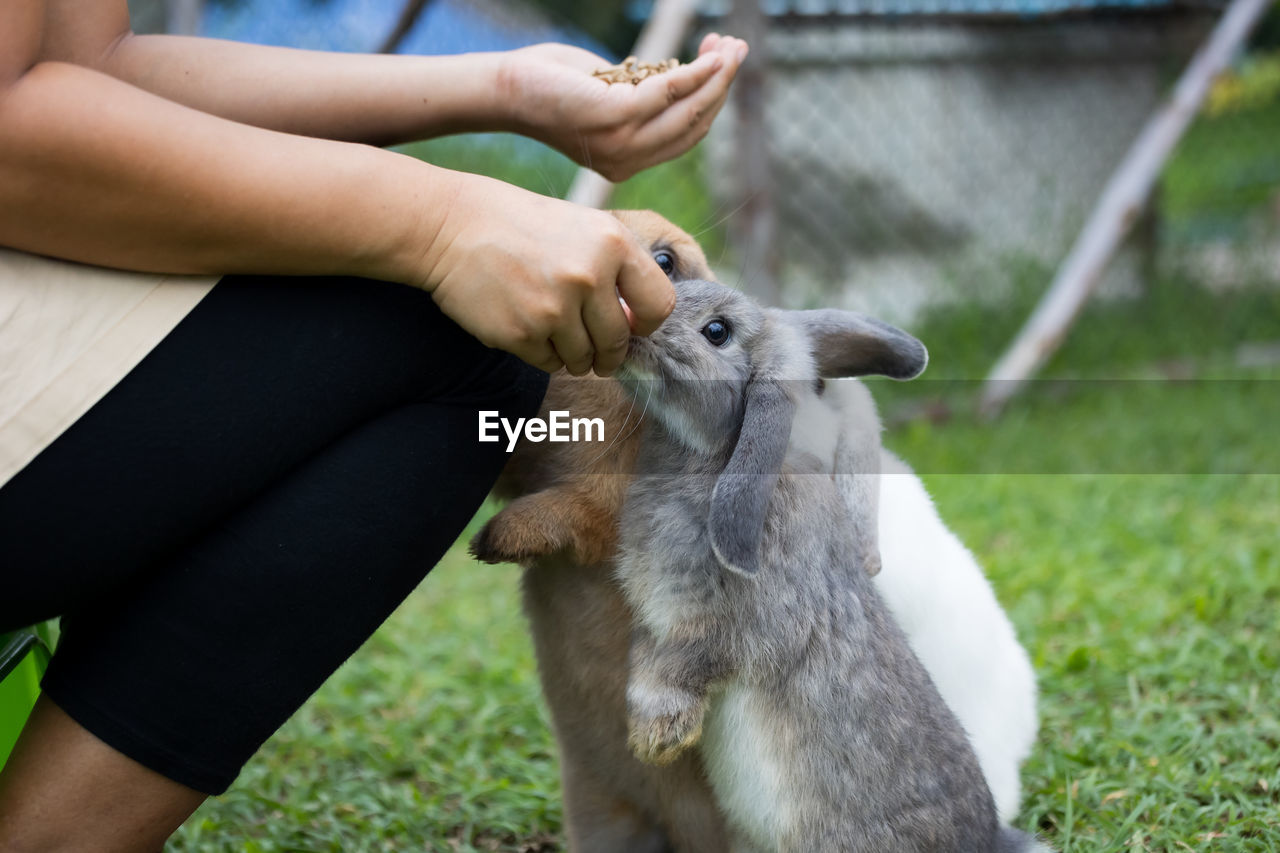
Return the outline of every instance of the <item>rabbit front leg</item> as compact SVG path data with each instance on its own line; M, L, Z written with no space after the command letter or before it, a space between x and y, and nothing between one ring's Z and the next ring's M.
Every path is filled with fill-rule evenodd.
M683 631L660 643L646 627L638 625L633 629L627 690L628 724L628 745L639 760L656 765L668 764L700 739L711 684L726 674L726 662L716 653L705 632Z
M578 564L592 564L601 562L610 556L616 544L616 533L612 511L595 494L600 491L589 483L583 488L553 487L523 496L513 501L491 519L471 541L470 550L474 557L486 563L512 562L527 566L539 559L565 550Z

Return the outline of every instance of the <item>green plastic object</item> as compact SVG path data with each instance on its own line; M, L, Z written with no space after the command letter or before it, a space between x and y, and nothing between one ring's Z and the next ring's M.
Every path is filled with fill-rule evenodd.
M40 692L39 684L50 659L53 629L49 622L35 627L0 635L0 767L5 764L32 708Z

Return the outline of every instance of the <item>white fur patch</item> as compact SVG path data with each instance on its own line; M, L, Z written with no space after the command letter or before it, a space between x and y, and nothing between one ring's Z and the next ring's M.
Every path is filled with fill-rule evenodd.
M761 850L777 850L790 821L781 770L770 747L772 727L760 712L752 689L735 680L712 700L704 725L702 752L708 775L717 799L730 821L752 847Z
M1032 750L1038 726L1035 677L1028 656L976 559L943 522L919 478L891 453L883 452L878 536L884 569L875 579L876 587L945 700L969 736L995 800L1000 820L1007 823L1017 816L1020 799L1020 765Z
M687 413L677 406L663 406L658 389L661 382L656 373L638 364L633 360L623 362L618 375L635 383L633 393L644 410L657 417L678 441L694 452L705 454L711 452L715 446L705 433L705 426L701 426L690 419Z
M826 465L834 465L837 442L841 431L840 413L816 395L805 395L800 397L793 422L789 448L811 454Z
M645 677L633 675L627 686L627 694L628 705L637 709L641 709L649 716L659 716L681 710L689 705L689 694L683 691Z
M705 425L696 424L684 410L677 406L669 407L662 405L658 400L654 400L652 406L653 411L677 440L695 453L706 454L712 453L716 446L705 433Z

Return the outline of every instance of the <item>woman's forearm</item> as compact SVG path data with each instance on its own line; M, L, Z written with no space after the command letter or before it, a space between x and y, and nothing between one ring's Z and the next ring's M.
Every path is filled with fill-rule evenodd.
M497 83L500 54L470 54L432 57L318 52L238 43L214 39L147 35L123 37L101 60L102 71L172 101L239 122L295 134L384 145L461 132L508 129L508 112Z
M457 175L400 155L367 146L289 135L230 121L184 107L87 68L61 63L40 63L0 93L0 244L78 261L135 270L183 273L355 274L423 285L422 261L430 247L456 185Z

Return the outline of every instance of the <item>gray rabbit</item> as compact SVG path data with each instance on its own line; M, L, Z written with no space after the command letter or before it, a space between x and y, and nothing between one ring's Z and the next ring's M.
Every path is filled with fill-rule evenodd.
M1017 851L1038 849L1031 836L998 825L993 801L971 746L871 584L876 567L874 504L856 508L840 496L831 467L878 459L879 447L815 449L804 414L825 388L818 378L878 373L905 380L919 374L928 359L923 346L902 331L844 311L765 311L740 294L714 282L682 282L673 315L650 338L636 338L619 378L651 415L622 515L617 578L635 615L627 690L630 747L641 760L663 764L698 743L709 781L739 849L767 851Z

